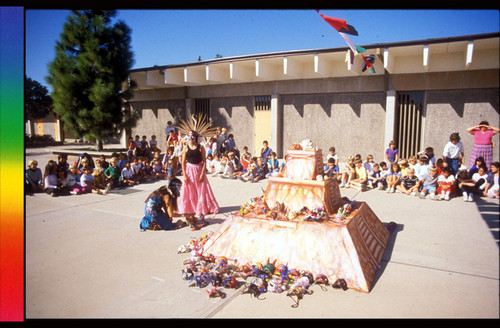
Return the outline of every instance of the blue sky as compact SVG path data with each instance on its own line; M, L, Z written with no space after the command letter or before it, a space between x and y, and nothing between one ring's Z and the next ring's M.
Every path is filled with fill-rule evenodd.
M132 30L132 49L135 61L133 68L141 68L154 66L187 63L197 61L199 56L204 60L214 59L217 54L227 57L293 50L345 47L346 43L334 29L324 21L314 9L280 10L143 10L127 9L118 11L116 18L124 21ZM344 19L358 31L359 36L350 36L353 43L360 46L373 44L487 33L499 31L499 11L486 9L478 10L418 10L414 9L402 10L349 10L321 9L323 15ZM26 58L25 67L27 76L49 87L45 81L48 63L53 60L55 55L54 48L70 11L66 10L27 9L25 17L25 44Z

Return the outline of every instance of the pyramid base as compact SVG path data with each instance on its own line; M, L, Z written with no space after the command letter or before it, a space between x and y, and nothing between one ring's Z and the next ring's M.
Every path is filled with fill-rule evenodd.
M369 292L370 290L389 239L389 232L366 203L360 202L355 204L352 211L348 217L339 224L332 221L320 222L273 220L253 214L248 214L244 216L237 212L232 213L206 243L203 254L211 254L237 261L239 265L271 262L276 261L276 266L285 264L290 268L307 271L316 276L320 274L326 275L330 283L343 278L349 288L362 292Z

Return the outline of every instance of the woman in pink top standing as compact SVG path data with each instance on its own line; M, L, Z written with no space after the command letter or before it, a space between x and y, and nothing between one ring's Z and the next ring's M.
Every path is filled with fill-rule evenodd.
M488 168L489 168L493 160L493 152L492 139L494 135L498 133L500 129L495 127L491 127L487 121L482 121L476 126L467 129L467 132L474 136L474 144L471 153L469 164L469 168L473 167L477 157L483 157L486 163Z

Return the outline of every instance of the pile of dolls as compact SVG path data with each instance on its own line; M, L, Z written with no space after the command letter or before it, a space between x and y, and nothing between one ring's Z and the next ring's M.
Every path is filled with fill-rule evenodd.
M355 200L351 201L346 197L343 198L344 206L339 207L338 211L334 216L330 216L322 207L311 209L304 207L298 211L288 210L284 204L276 202L275 206L270 210L265 202L265 195L261 197L255 197L244 203L241 207L239 212L242 216L264 218L275 220L285 220L321 222L334 222L339 223L346 222L349 218L349 216L356 204Z
M262 294L267 292L278 293L284 293L295 301L292 307L297 307L301 299L306 295L314 293L309 287L314 284L320 285L323 290L327 290L327 286L332 286L333 288L347 290L347 285L345 279L339 279L332 284L329 283L328 278L324 275L313 276L310 272L289 268L285 265L276 265L276 261L263 264L259 263L239 265L236 261L229 260L224 257L217 257L210 254L203 256L203 246L213 234L212 232L197 239L193 239L185 245L179 246L178 253L187 253L191 254L184 262L185 267L182 271L182 279L188 281L188 287L204 289L210 298L215 297L225 298L225 289L236 289L243 288L241 293L257 298Z

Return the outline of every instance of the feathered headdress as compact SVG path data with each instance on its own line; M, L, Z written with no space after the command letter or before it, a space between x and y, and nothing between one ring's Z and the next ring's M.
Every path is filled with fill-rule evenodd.
M216 131L216 127L212 127L212 122L206 114L200 113L197 116L191 115L188 121L184 120L180 120L180 122L178 126L178 130L184 135L188 135L191 130L197 133L199 137L205 138L214 135Z

